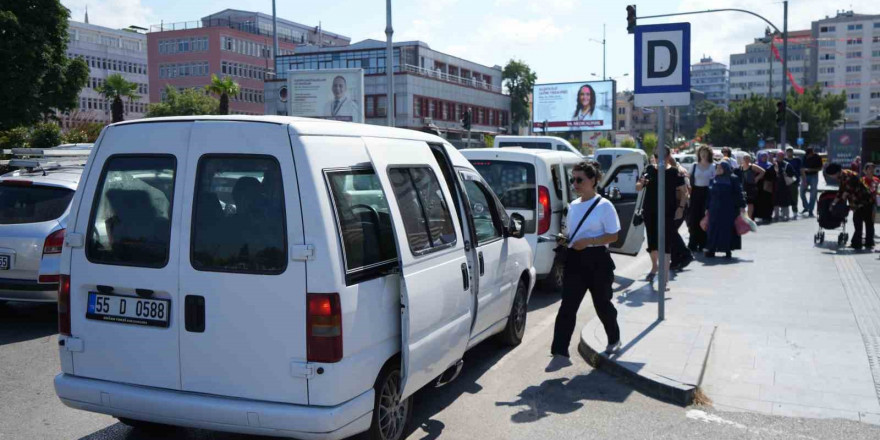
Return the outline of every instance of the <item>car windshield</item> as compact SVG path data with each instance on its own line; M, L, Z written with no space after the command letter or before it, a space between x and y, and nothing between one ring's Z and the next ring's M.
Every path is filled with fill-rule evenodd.
M603 172L607 172L610 168L614 158L612 155L603 154L597 156L597 161L598 161Z
M57 219L65 212L75 192L65 188L36 185L22 185L10 183L0 183L0 224L19 224L43 222Z

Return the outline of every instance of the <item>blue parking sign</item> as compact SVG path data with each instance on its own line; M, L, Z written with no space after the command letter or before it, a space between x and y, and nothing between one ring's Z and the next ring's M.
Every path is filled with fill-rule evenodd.
M758 142L758 147L760 148L764 148L766 144L765 140L761 139Z
M804 144L804 138L800 137L798 138L797 139L797 145L799 146L803 146Z

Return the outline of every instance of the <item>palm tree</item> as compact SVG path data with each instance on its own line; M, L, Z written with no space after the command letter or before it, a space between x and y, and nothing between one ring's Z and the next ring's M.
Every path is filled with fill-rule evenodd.
M106 79L103 85L97 87L96 91L102 95L108 100L112 100L111 106L112 122L114 123L123 121L124 109L122 98L128 98L130 102L141 98L136 93L138 86L137 84L126 80L121 74L111 74Z
M219 95L220 101L219 110L219 114L224 115L229 115L229 95L238 95L240 92L240 85L227 76L222 79L218 78L215 74L212 73L211 84L206 86L206 90L214 94Z

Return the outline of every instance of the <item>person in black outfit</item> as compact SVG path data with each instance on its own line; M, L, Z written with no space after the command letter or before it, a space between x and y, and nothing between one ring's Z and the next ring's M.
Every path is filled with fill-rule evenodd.
M694 257L691 251L685 243L679 231L687 218L688 212L686 206L684 216L675 220L674 225L673 246L672 251L670 269L676 271L681 271L694 261ZM678 169L680 175L684 181L686 189L690 187L689 182L689 176L687 170L679 163L675 159L671 159L671 163ZM687 206L687 199L681 203Z
M658 233L658 213L659 209L658 184L658 167L650 164L637 184L637 190L647 189L643 203L643 214L648 242L647 250L651 253L652 268L645 280L652 283L659 270ZM679 172L677 168L671 165L671 161L667 160L665 165L666 181L666 193L663 198L666 204L665 218L666 241L665 248L667 267L663 269L668 273L672 250L674 246L676 231L675 226L676 220L684 218L685 204L687 200L687 190L684 179ZM671 158L667 147L667 158Z
M569 365L569 345L575 328L578 309L588 289L598 317L604 326L608 343L605 353L611 354L620 348L620 332L617 320L617 312L612 302L615 265L606 246L617 241L620 224L614 205L597 193L596 189L601 177L599 168L587 162L581 162L573 168L571 184L580 197L570 205L566 223L570 228L565 237L559 239L559 245L567 247L563 286L562 299L555 323L551 354L553 358L545 371L552 372Z

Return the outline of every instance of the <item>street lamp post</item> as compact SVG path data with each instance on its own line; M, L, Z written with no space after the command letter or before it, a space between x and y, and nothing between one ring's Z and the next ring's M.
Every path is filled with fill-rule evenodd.
M594 39L590 38L589 41L595 42L603 46L603 82L606 78L605 74L606 70L606 32L605 30L606 26L603 22L603 37L601 41Z
M385 31L387 38L386 69L387 81L387 94L386 103L387 125L392 128L395 122L394 119L395 105L394 101L393 74L393 47L392 36L393 34L391 8L391 0L386 0L386 27Z
M788 51L788 0L783 1L784 9L783 36L782 34L783 42L782 83L782 100L783 104L787 109L787 67L788 59L787 55ZM787 125L786 122L787 118L783 114L782 124L780 128L780 142L783 149L786 148Z

